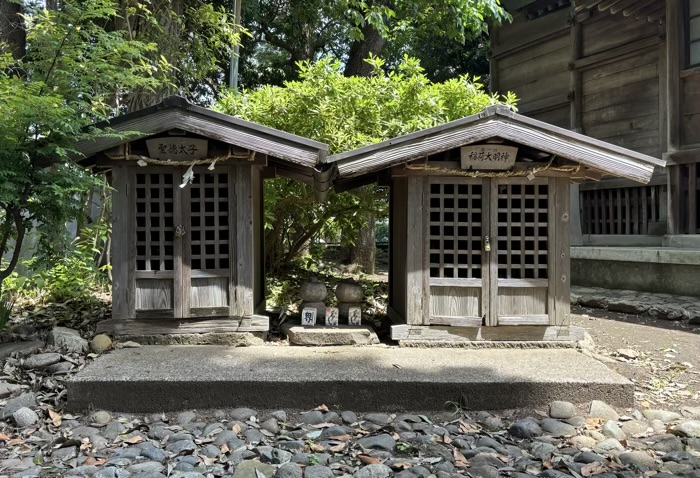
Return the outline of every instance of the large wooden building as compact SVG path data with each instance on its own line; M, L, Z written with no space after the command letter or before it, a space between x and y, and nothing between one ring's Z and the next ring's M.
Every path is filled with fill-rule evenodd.
M503 0L502 4L513 15L513 21L492 30L492 90L513 91L519 96L519 113L668 161L668 168L658 168L648 185L642 186L626 180L612 179L582 184L575 199L580 205L581 221L574 226L574 240L582 245L661 246L665 236L700 234L700 35L700 0Z
M664 161L519 115L506 106L492 106L477 115L327 158L337 168L336 191L376 182L390 186L390 230L389 317L393 320L392 339L406 341L459 340L581 340L581 330L570 328L570 183L619 176L638 183L650 180L655 167L664 165Z
M262 178L283 175L315 185L320 193L330 188L330 172L322 173L316 168L325 161L327 145L192 105L182 98L171 97L156 106L115 118L107 126L116 133L98 140L79 143L76 147L85 157L82 164L107 171L112 187L113 229L112 248L113 306L112 319L100 323L97 330L123 335L140 335L215 332L265 332L270 327L265 313L263 239Z

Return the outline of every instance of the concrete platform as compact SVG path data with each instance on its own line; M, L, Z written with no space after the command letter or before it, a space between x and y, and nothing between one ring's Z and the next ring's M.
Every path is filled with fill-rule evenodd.
M100 357L67 382L68 408L72 410L103 409L124 412L152 412L246 406L261 409L309 409L323 403L332 409L350 409L358 411L417 411L443 410L447 401L462 401L471 409L493 410L515 408L541 407L553 400L568 400L581 405L597 398L615 406L628 407L633 405L633 384L601 363L577 351L565 349L545 350L472 350L433 348L404 348L383 346L326 348L265 346L234 348L218 346L145 346L141 348L116 350Z

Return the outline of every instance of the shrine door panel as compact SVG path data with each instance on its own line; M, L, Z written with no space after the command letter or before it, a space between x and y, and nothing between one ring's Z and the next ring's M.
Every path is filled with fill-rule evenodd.
M195 176L192 184L187 188L186 211L189 215L189 229L186 242L185 263L189 268L189 314L194 317L203 316L229 316L231 278L230 274L232 253L231 249L232 207L230 200L232 196L232 175L230 171L207 171L203 167L201 171L195 170Z
M482 224L484 218L488 216L488 190L482 181L463 178L431 178L428 188L428 243L427 260L429 271L430 300L429 305L430 325L480 326L487 311L488 294L486 290L488 271L488 262L484 261L483 244L484 230Z
M176 203L179 199L179 192L174 184L175 178L173 172L164 173L148 167L137 171L134 175L134 184L133 207L135 211L132 222L135 246L134 264L133 315L149 317L173 317L178 306L178 287L179 281L176 277L179 243L174 233Z
M493 311L498 325L546 325L550 324L549 309L549 263L548 259L549 243L549 188L546 180L522 181L510 180L506 183L494 182L493 186L495 222L492 226L492 263L497 277Z

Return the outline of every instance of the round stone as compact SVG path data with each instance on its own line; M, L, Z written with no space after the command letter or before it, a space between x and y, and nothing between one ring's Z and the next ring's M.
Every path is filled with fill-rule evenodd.
M304 478L333 478L334 475L332 470L329 467L321 465L313 465L305 468L303 474Z
M36 424L39 420L38 414L31 409L27 407L22 407L13 413L13 418L16 424L19 428L23 428L31 426Z
M392 469L385 465L381 464L370 464L360 469L352 475L355 478L386 478L392 475Z
M112 348L112 341L110 337L105 334L98 334L91 340L90 345L91 350L95 353L100 354Z
M570 402L564 401L555 401L550 404L549 414L551 418L560 419L569 419L575 416L575 409L574 405Z
M542 435L542 430L537 422L532 418L525 418L518 421L511 426L508 430L510 434L517 438L521 438L528 439Z
M339 302L344 303L361 303L364 298L364 293L362 288L360 285L350 282L342 282L336 287L335 294Z
M681 423L674 428L676 433L682 436L694 438L700 438L700 421L696 420L688 420Z
M682 418L682 416L675 412L664 410L659 410L649 409L643 411L642 414L649 420L658 420L664 423L668 423Z
M604 424L601 430L603 435L610 438L614 438L619 441L627 439L626 435L620 428L615 421L611 420L607 420Z
M617 412L605 402L597 400L593 400L591 403L591 407L590 409L589 416L599 418L606 420L616 420L620 417Z
M652 468L656 466L655 459L648 454L642 451L629 451L631 452L620 453L619 458L620 462L626 465L630 465L641 466L649 468Z
M299 464L290 462L283 465L278 469L276 476L278 478L302 478L303 474L303 470Z
M626 435L631 436L639 435L647 433L649 426L646 422L639 420L630 420L623 423L621 429Z
M61 354L57 353L45 353L43 354L38 354L31 356L24 360L22 367L25 369L42 369L57 363L61 361Z
M548 434L555 437L567 437L576 435L576 429L572 426L566 423L550 418L546 418L541 421L540 426L543 431Z
M95 423L101 425L105 425L110 422L112 418L110 413L106 411L95 411L97 412L93 413L91 418L94 424Z
M304 302L322 302L327 296L327 290L326 286L322 283L315 280L311 280L311 281L303 283L300 288L300 296Z

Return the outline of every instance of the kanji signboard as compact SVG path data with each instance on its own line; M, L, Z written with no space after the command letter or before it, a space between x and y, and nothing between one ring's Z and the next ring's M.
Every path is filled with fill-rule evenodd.
M208 141L204 139L181 137L166 137L150 139L146 141L150 157L154 159L168 159L175 160L202 159L207 157L208 153Z
M519 148L499 145L472 145L470 146L465 146L461 148L461 165L462 169L473 170L509 170L514 166Z

